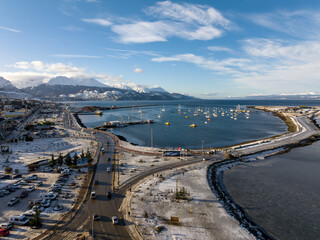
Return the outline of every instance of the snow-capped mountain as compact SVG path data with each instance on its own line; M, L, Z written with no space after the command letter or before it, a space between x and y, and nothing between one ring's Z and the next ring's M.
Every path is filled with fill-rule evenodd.
M10 81L5 79L6 78L0 77L0 90L16 90L18 89L14 86L12 84Z
M156 87L152 88L146 87L146 86L133 83L117 83L112 85L110 85L116 88L128 90L132 90L137 92L140 93L153 93L157 92L162 93L168 93L167 91L160 87Z
M100 87L106 87L108 86L104 84L93 78L70 78L62 76L58 76L49 80L48 84L51 85L71 85L75 86L79 85L81 86Z

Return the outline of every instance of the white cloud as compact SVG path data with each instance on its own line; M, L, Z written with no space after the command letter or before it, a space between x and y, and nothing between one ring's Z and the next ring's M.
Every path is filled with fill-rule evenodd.
M84 30L85 29L75 26L69 25L67 26L63 26L59 28L65 30L67 31L76 32L83 32Z
M301 10L297 11L279 11L271 13L258 14L254 14L248 17L250 20L255 23L270 29L281 32L304 39L317 39L320 35L319 31L320 25L320 15L318 11L312 10Z
M134 21L127 19L125 24L116 24L112 26L111 30L119 35L119 41L126 43L139 43L164 42L168 40L168 38L177 37L189 40L209 40L223 36L223 30L228 28L231 23L221 15L222 14L213 8L205 5L189 4L185 3L179 4L168 1L155 3L157 4L144 10L150 16L156 19L152 21Z
M1 29L8 31L17 33L21 33L22 31L15 29L2 26L0 26L0 30Z
M103 80L106 84L123 81L122 75L114 77L110 75L106 74L96 73L92 72L89 74L85 72L85 69L76 67L71 65L67 65L62 63L44 63L40 61L21 61L7 66L18 70L20 71L4 72L0 72L0 76L2 76L7 79L11 81L16 87L21 88L37 85L48 82L52 78L60 76L63 76L71 78L80 78L78 79L95 78L101 80Z
M169 1L162 2L157 2L155 6L150 7L145 10L147 14L170 19L184 22L193 24L208 25L215 24L223 26L227 26L230 24L229 20L225 19L220 12L213 8L208 6L196 4L183 3L181 4L173 3Z
M217 46L209 46L208 49L209 50L213 52L233 52L233 50L229 48L225 47Z
M143 73L145 71L143 69L139 68L135 68L134 71L136 73Z
M268 91L276 93L294 92L303 91L307 92L314 91L320 92L320 42L310 41L304 41L297 43L290 43L278 40L262 39L248 39L243 42L244 58L229 58L221 59L207 58L190 53L182 54L166 57L167 56L153 58L152 61L157 62L169 62L174 61L194 64L202 68L207 69L216 74L224 75L240 88L260 90Z
M81 20L88 23L92 23L97 24L103 26L109 26L113 24L108 20L106 19L96 18L90 19L86 18Z
M101 56L89 55L85 55L69 54L55 54L50 56L53 56L51 57L64 58L93 58L95 59L100 58L104 58Z

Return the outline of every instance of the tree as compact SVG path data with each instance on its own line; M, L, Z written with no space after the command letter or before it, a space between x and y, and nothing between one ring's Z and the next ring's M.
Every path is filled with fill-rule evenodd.
M40 215L40 210L39 212L37 205L34 210L35 212L35 213L32 219L30 219L30 222L31 226L36 227L41 227L42 225L42 221Z
M53 154L51 154L51 159L49 163L51 167L54 167L56 165L56 161Z
M65 157L65 163L68 167L69 166L72 164L72 160L70 155L68 152L67 155Z
M79 158L77 154L77 153L76 151L73 157L73 165L77 166L77 161L78 163Z
M57 164L60 166L62 166L63 162L63 157L61 153L59 153L57 160Z
M90 152L88 148L85 155L85 156L87 160L88 164L91 164L92 160L93 160Z
M86 158L85 157L85 155L83 149L82 150L80 154L80 159Z

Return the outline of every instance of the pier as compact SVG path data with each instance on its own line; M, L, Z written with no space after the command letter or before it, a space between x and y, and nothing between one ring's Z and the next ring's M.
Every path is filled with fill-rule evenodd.
M113 121L107 122L100 126L93 128L96 129L101 130L105 130L109 128L115 128L124 127L132 125L146 124L150 124L155 123L155 122L156 121L148 119L150 120L138 121L123 122L117 121Z

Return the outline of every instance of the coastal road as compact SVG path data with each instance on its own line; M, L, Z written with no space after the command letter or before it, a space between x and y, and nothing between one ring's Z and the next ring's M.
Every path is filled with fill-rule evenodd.
M286 145L293 144L308 138L315 135L319 135L320 133L319 129L309 119L303 116L298 116L300 117L296 117L296 121L302 126L300 128L299 126L299 131L297 132L286 134L268 142L252 144L252 145L244 146L231 151L233 153L239 154L242 155L246 155L255 153L267 150L278 148Z

